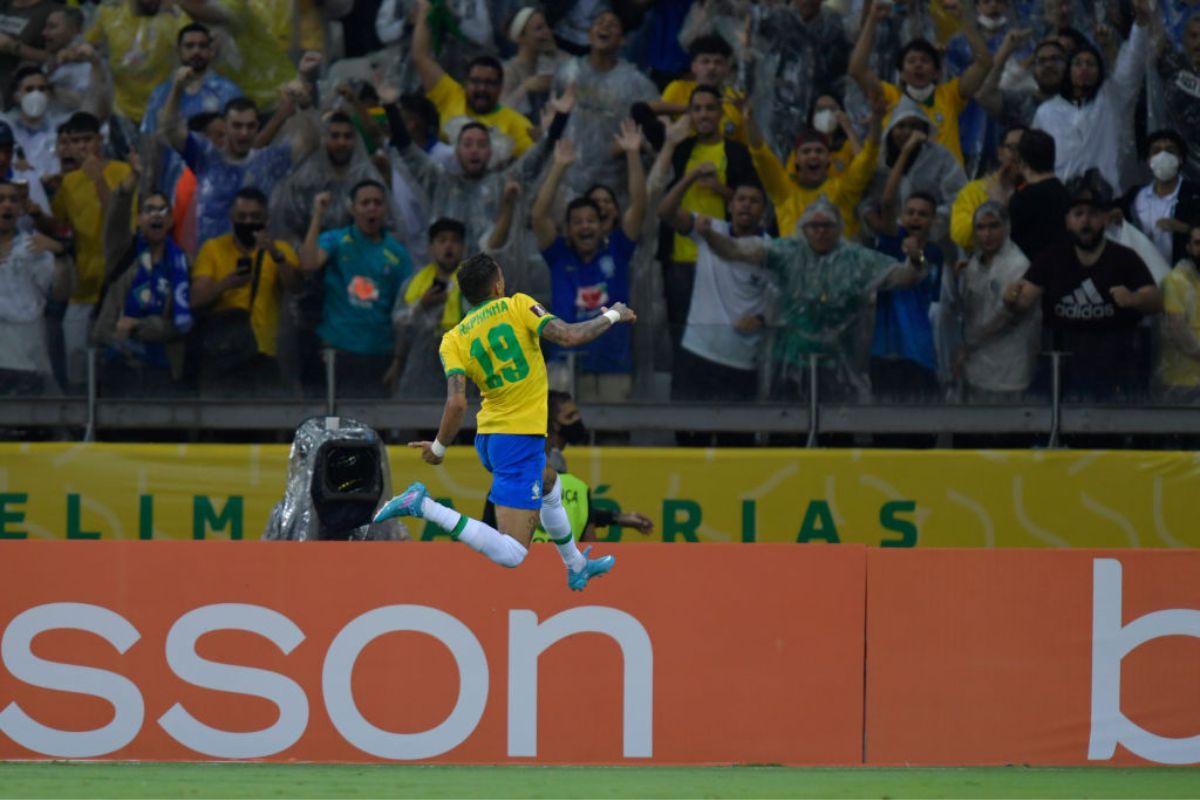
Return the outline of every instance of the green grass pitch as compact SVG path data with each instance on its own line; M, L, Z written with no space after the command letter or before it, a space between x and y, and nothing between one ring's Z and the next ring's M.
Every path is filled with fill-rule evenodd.
M629 767L466 766L262 764L60 763L0 762L0 798L630 798L1200 798L1200 771L1192 768L939 768Z

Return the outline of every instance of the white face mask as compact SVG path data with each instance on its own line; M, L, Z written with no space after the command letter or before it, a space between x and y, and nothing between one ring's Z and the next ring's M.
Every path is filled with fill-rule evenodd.
M1156 179L1162 182L1172 181L1178 175L1180 167L1180 158L1168 151L1161 151L1149 159L1149 166Z
M1006 25L1008 21L1006 16L1002 16L995 18L991 18L983 15L979 15L977 21L980 28L987 31L994 31Z
M833 133L838 127L838 122L836 112L829 109L823 109L815 112L813 116L813 127L818 131L827 135Z
M46 93L41 91L36 90L27 93L23 96L20 102L20 106L23 113L27 116L33 119L38 119L45 113L48 103L48 97Z
M919 88L908 85L905 86L905 90L909 97L918 102L923 103L933 96L936 89L936 84L931 83L925 87Z

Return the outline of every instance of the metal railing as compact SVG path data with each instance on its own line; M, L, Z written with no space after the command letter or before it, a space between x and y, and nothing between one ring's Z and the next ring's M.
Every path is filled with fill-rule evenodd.
M835 403L822 400L821 374L816 356L810 358L807 378L808 402L684 403L640 398L620 403L586 403L585 411L588 427L600 433L667 434L677 431L791 435L808 447L822 446L823 438L838 435L935 434L962 435L1021 434L1047 448L1061 447L1064 436L1086 434L1200 436L1200 408L1183 406L1069 403L1064 400L1061 376L1063 353L1049 353L1051 376L1049 397L1014 405ZM290 431L308 416L338 414L359 419L381 430L414 430L435 428L442 413L442 400L370 400L344 396L338 392L335 351L323 352L326 382L324 397L205 398L196 396L163 398L107 398L100 393L96 352L88 353L86 391L82 396L32 397L0 397L0 428L24 430L58 428L69 432L69 438L93 441L111 431ZM465 418L465 429L474 427L474 407Z

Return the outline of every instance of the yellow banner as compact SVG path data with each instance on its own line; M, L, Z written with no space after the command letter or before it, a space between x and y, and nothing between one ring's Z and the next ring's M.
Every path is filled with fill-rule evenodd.
M1189 453L1106 451L1049 451L702 450L576 447L567 452L570 469L592 487L594 504L647 514L656 530L649 537L616 528L598 531L599 538L612 540L857 542L874 546L1121 547L1200 547L1200 527L1194 523L1200 487L1200 457ZM283 490L288 447L226 445L0 444L0 539L257 539ZM431 469L412 450L396 447L389 452L395 491L422 479L434 496L473 516L480 513L490 481L471 448L452 448L444 465ZM417 519L409 527L414 538L432 539L445 533Z

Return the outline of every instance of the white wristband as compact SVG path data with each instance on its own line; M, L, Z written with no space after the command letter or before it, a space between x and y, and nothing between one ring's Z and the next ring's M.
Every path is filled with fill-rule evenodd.
M614 325L620 321L621 316L620 312L614 309L609 309L603 313L603 316L609 320Z
M435 437L431 444L431 450L434 455L439 458L443 458L446 452L446 447L439 442L436 437Z

